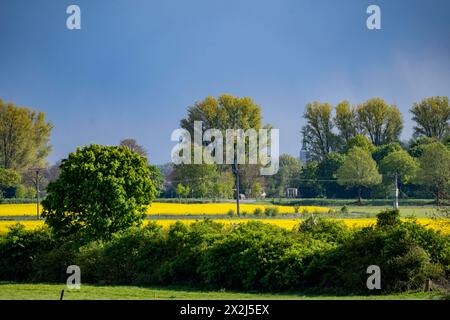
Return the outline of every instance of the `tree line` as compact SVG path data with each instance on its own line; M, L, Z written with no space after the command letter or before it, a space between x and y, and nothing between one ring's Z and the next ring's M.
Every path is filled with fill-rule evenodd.
M287 188L298 188L300 197L354 198L371 197L385 198L392 196L394 180L398 182L401 197L428 198L435 197L438 202L447 196L450 178L450 107L448 97L430 97L413 104L410 110L414 124L412 137L408 142L400 139L404 124L403 116L397 106L388 104L381 98L370 99L359 105L352 105L346 100L334 106L329 103L312 102L307 104L302 117L307 121L300 131L303 137L303 150L307 152L307 161L301 163L298 158L285 154L280 156L280 169L276 175L265 177L258 175L258 165L228 166L211 164L163 166L167 182L161 196L166 197L229 198L236 197L236 182L239 175L239 189L248 197L256 198L264 196L272 198L285 197ZM180 121L180 126L192 131L194 121L203 121L204 130L211 128L271 128L271 124L263 124L261 108L250 99L224 95L217 98L209 97L188 108L188 116Z
M45 113L35 111L29 108L17 106L12 103L5 103L0 98L0 198L7 197L30 198L36 196L36 186L45 188L46 182L54 176L57 167L49 167L46 158L51 150L51 146L49 142L51 133L53 126L50 122L46 121Z
M401 141L400 137L404 124L403 116L397 107L379 98L370 99L360 105L352 105L346 100L334 106L329 103L312 102L307 104L303 116L307 123L300 129L308 159L302 164L298 158L285 154L280 156L280 169L276 175L263 177L259 173L260 165L223 164L177 165L168 164L160 166L148 165L156 184L158 197L202 198L237 198L237 185L241 194L251 198L277 198L285 196L287 188L298 188L298 197L356 198L371 197L382 198L391 197L394 180L398 182L401 197L426 198L436 197L437 203L448 198L450 175L450 107L448 97L430 97L414 104L409 110L412 116L414 134L409 141ZM46 159L51 150L50 137L53 125L46 120L44 113L0 101L0 193L2 197L30 198L36 197L36 189L45 190L49 181L54 181L59 174L60 161L50 167ZM193 121L202 121L204 130L214 128L219 130L272 128L271 124L263 122L262 109L251 98L223 95L218 97L208 97L187 108L187 116L180 121L180 126L194 134ZM148 159L147 151L133 139L123 139L120 144Z

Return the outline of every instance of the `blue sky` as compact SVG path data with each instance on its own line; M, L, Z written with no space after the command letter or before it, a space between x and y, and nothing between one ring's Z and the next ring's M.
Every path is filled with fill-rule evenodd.
M280 130L280 152L297 155L300 147L300 129L304 122L301 117L306 103L315 100L337 103L345 98L356 104L376 95L400 107L405 119L404 139L409 138L412 132L409 109L413 102L429 96L450 94L450 2L445 0L417 1L307 0L192 0L188 1L160 0L90 0L52 1L0 0L0 99L43 111L54 125L52 137L53 151L49 159L51 163L65 157L78 146L91 143L117 144L121 138L134 137L147 148L152 163L163 163L170 160L170 151L174 145L169 136L185 115L187 107L209 95L217 96L223 93L251 97L262 107L264 120ZM80 5L82 15L82 30L69 31L66 27L66 7L71 4ZM382 30L370 31L366 28L366 8L371 4L380 5L382 15Z

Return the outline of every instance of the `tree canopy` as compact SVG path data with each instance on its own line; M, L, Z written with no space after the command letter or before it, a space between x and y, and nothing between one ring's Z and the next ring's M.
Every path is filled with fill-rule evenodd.
M445 196L450 184L450 151L446 146L438 142L425 145L423 153L419 159L419 169L417 175L417 182L430 188L433 192L436 198L437 203L440 204L441 199Z
M50 183L47 189L47 197L42 203L44 216L48 225L59 235L78 233L89 239L101 239L110 237L112 233L119 231L140 223L146 214L147 207L155 197L155 184L151 178L151 174L146 159L124 147L94 145L78 148L76 152L69 154L68 158L63 160L60 167L61 171L57 180Z
M410 111L413 115L412 119L416 122L416 126L414 128L414 132L416 136L422 136L433 137L443 141L450 133L450 106L448 97L441 97L437 96L424 99L419 103L414 103L414 104Z
M44 113L35 111L28 108L15 106L11 103L6 104L0 99L0 163L2 167L21 171L31 166L42 166L46 165L46 158L51 149L49 142L51 131L53 127L51 123L46 122Z
M359 147L353 147L348 153L342 165L337 172L337 182L341 185L349 187L358 187L359 201L361 201L361 188L366 187L375 186L381 182L381 176L378 171L376 163L372 158L369 152Z

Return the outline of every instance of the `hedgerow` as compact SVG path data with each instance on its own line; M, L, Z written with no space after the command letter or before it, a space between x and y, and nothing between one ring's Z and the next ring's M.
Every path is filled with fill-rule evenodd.
M398 212L390 211L379 215L378 225L353 230L338 222L314 217L308 219L290 231L282 228L256 221L228 226L205 219L189 225L177 223L166 229L152 223L142 228L134 227L113 235L111 239L80 243L76 238L56 239L48 229L29 231L17 226L0 239L0 281L55 282L64 282L67 277L66 266L73 264L80 266L82 282L97 284L168 285L184 285L205 289L229 289L251 291L284 291L295 290L336 291L350 293L367 293L367 266L378 265L381 270L382 288L371 292L396 292L421 289L428 280L448 278L450 273L450 240L447 236L419 225L414 220L403 222L398 219Z

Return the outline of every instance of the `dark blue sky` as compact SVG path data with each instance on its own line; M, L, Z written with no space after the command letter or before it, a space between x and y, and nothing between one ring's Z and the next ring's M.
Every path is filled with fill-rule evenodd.
M405 118L404 139L409 138L412 131L409 109L413 102L432 95L450 95L450 0L415 1L309 0L188 0L129 1L121 0L35 0L0 0L0 99L44 111L55 126L52 137L53 151L50 157L51 162L64 157L77 146L92 143L117 144L121 138L134 137L149 150L151 162L162 163L170 160L170 151L174 144L169 137L186 113L186 107L209 95L217 96L223 93L251 97L262 107L264 120L280 130L281 152L297 155L300 147L300 129L303 123L301 116L307 102L316 100L336 103L346 98L356 104L376 95L399 106ZM366 8L371 4L380 5L382 12L382 31L369 31L366 27ZM66 7L71 4L80 5L82 14L82 30L70 31L66 29Z

